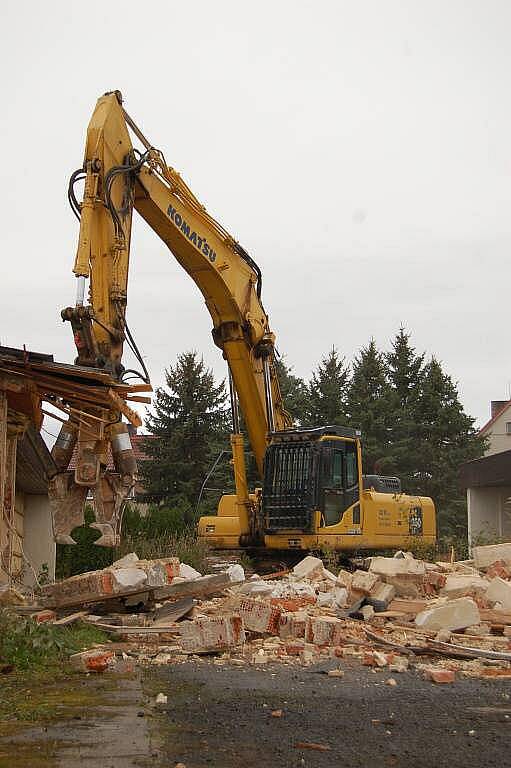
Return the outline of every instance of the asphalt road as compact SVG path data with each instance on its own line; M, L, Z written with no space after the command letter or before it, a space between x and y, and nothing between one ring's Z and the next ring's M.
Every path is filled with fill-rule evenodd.
M172 766L179 762L190 768L213 766L217 768L289 768L307 766L315 767L402 766L449 768L502 768L511 764L511 682L460 680L450 685L436 685L424 680L416 671L393 675L399 684L393 688L384 683L390 674L344 663L344 678L329 678L324 671L338 665L329 662L309 668L273 666L267 668L216 666L211 663L188 664L147 671L146 682L153 694L157 689L168 695L168 705L152 719L151 730L157 734L162 765ZM298 745L304 742L317 744L326 748L323 752ZM282 717L271 716L274 710L282 710Z

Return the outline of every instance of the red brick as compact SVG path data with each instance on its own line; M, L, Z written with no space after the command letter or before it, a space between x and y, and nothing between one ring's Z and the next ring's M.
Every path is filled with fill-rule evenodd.
M452 670L442 668L438 668L430 667L425 670L424 674L426 679L430 680L438 684L447 684L455 682L455 672Z
M48 622L52 622L56 620L57 616L55 612L51 610L44 610L35 614L33 617L38 624Z

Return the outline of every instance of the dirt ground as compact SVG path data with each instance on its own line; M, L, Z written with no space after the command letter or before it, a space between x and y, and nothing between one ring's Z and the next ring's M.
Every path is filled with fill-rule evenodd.
M119 677L110 675L75 678L71 684L85 686L89 695L72 709L68 707L48 722L0 725L0 767L54 768L170 768L181 762L188 768L212 766L219 768L274 768L386 766L489 768L509 764L509 742L511 731L511 682L460 680L453 685L438 686L423 680L414 672L393 675L399 685L391 687L384 683L390 674L343 662L344 678L327 677L325 671L338 665L332 661L306 668L273 666L263 668L222 666L204 662L152 668ZM153 701L158 691L168 695L168 704L158 708ZM302 742L323 745L325 752L307 748ZM271 716L274 710L282 710L282 717Z

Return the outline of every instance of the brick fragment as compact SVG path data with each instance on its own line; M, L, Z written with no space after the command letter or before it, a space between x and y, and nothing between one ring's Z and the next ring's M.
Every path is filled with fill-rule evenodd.
M76 668L85 672L104 672L115 660L115 652L101 649L89 650L77 653L70 656L70 663Z
M344 629L344 622L340 619L330 616L322 616L320 617L309 617L307 621L305 633L305 638L307 642L320 646L340 645Z
M196 619L192 621L184 621L179 624L179 630L183 649L188 652L199 653L204 653L232 648L243 644L246 639L241 616L234 614L224 616L213 616Z
M241 597L234 600L232 603L233 610L242 617L245 628L251 631L261 633L268 633L274 635L279 635L279 630L280 618L282 611L280 607L271 603L272 602L246 597Z
M441 668L429 667L424 670L424 675L426 679L430 680L435 683L440 684L449 684L455 682L455 672L452 670Z

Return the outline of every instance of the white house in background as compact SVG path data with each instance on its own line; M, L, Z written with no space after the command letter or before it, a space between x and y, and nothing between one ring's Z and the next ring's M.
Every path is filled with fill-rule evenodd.
M491 401L491 419L480 429L480 434L488 439L488 447L482 458L465 463L460 469L460 481L467 494L468 526L469 542L480 536L491 538L504 538L511 541L511 401Z

